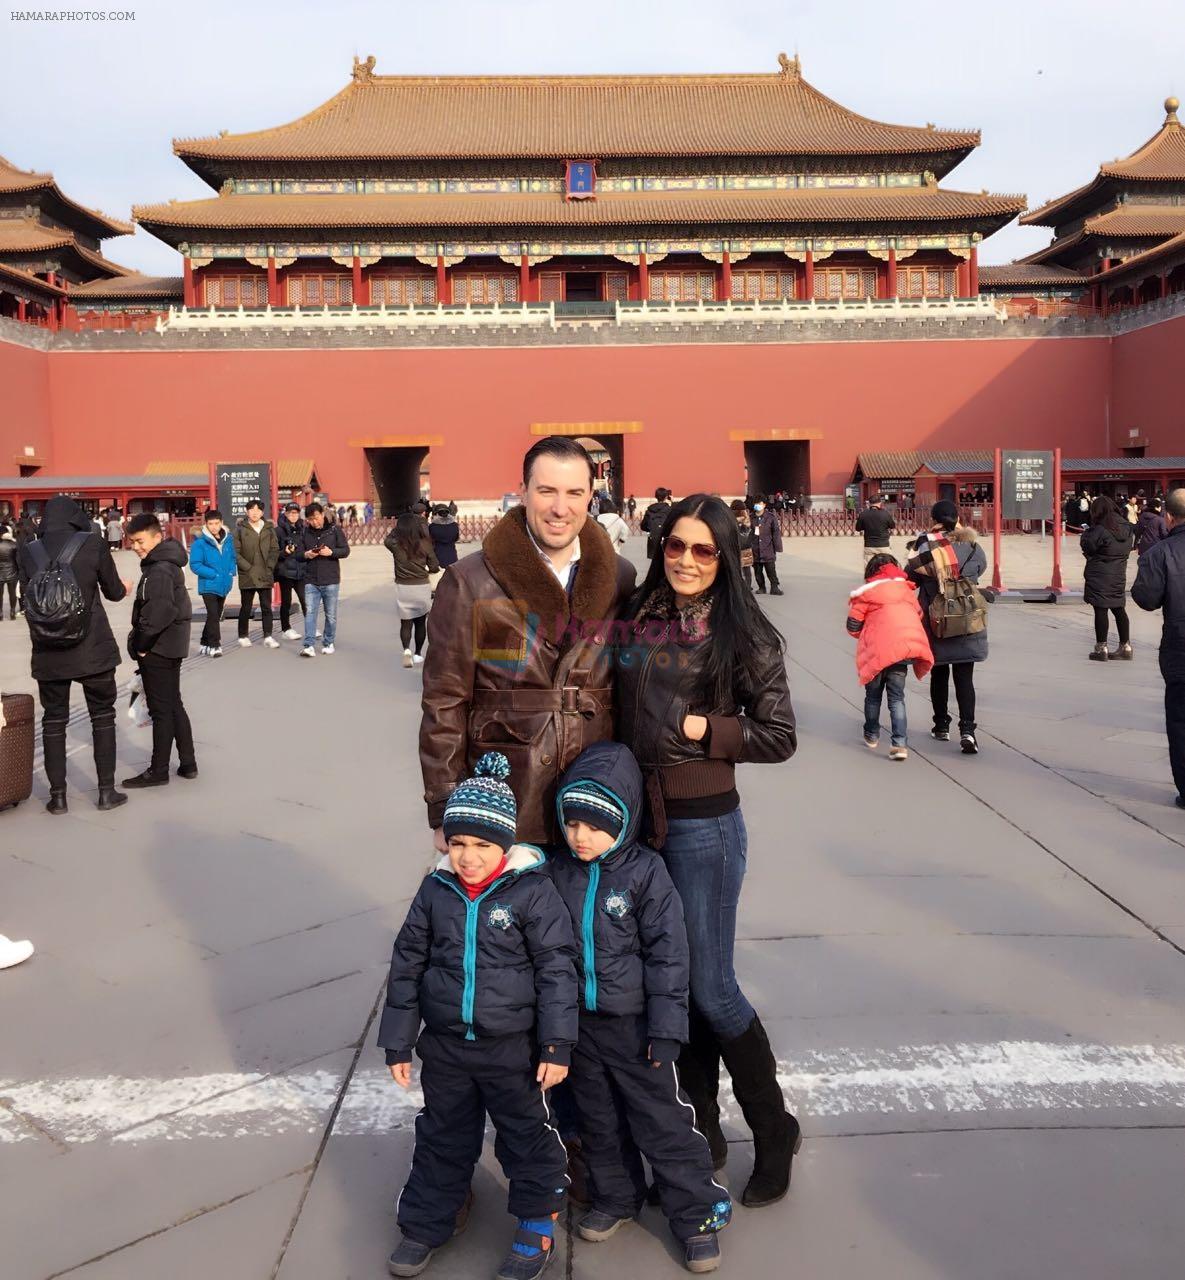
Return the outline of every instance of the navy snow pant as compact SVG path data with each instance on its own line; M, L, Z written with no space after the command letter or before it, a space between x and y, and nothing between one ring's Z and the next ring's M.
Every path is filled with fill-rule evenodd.
M694 1110L679 1086L674 1062L655 1068L648 1060L648 1037L642 1016L614 1017L581 1012L578 1044L573 1053L569 1078L579 1116L582 1150L587 1167L592 1207L617 1217L628 1218L638 1214L648 1191L641 1156L647 1157L659 1193L661 1206L675 1236L681 1240L726 1225L732 1212L729 1194L714 1178L708 1142L695 1126Z
M422 1063L421 1080L425 1104L415 1121L415 1143L410 1174L398 1202L397 1223L406 1237L435 1248L445 1244L455 1232L457 1215L466 1198L482 1147L487 1112L496 1130L495 1154L510 1183L508 1209L515 1218L544 1219L562 1210L568 1184L566 1153L550 1116L544 1093L535 1081L536 1053L530 1035L520 1034L472 1041L424 1030L416 1047Z

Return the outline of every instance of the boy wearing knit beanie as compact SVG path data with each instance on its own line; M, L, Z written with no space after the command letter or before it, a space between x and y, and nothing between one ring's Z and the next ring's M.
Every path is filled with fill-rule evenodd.
M519 1221L511 1249L497 1274L498 1280L536 1280L552 1257L554 1224L565 1199L568 1180L565 1148L550 1119L544 1091L565 1078L577 1030L573 928L537 847L515 844L516 808L506 757L491 751L478 761L474 775L457 786L446 806L442 828L450 850L422 884L394 944L386 1002L378 1037L395 1082L409 1088L413 1045L420 1057L424 1107L417 1118L411 1171L398 1203L397 1221L404 1236L387 1264L395 1276L417 1276L454 1233L482 1147L486 1113L497 1132L496 1153L510 1184L508 1209Z
M713 1159L705 1136L695 1128L695 1112L681 1091L675 1066L681 1045L688 1039L689 956L682 905L662 859L638 840L643 794L642 774L631 752L619 743L601 742L587 749L564 774L557 795L558 817L572 856L553 857L550 870L575 927L580 1001L579 1038L572 1057L571 1090L579 1114L582 1151L587 1168L592 1208L578 1222L577 1231L585 1241L604 1241L638 1213L648 1193L641 1156L649 1161L663 1211L684 1249L687 1270L706 1273L720 1265L717 1233L731 1218L730 1194L713 1179Z

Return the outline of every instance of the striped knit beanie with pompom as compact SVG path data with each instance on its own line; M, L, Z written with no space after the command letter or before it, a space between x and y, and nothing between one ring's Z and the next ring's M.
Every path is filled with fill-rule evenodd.
M457 835L467 835L491 842L506 851L516 841L517 809L514 795L506 780L510 774L510 765L505 755L498 752L487 752L477 762L473 776L460 783L447 800L443 821L443 832L446 840Z

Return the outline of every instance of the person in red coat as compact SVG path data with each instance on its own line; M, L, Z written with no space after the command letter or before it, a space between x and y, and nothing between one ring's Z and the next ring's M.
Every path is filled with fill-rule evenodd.
M877 554L870 558L865 569L865 582L850 594L846 629L857 641L856 661L860 682L865 688L864 743L873 751L879 746L881 703L887 691L891 729L890 760L907 760L907 724L904 693L910 662L918 679L922 679L935 663L923 623L916 590L891 554Z

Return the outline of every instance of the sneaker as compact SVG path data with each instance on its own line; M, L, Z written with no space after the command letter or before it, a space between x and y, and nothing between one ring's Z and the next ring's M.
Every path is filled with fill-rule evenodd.
M720 1266L721 1254L718 1238L716 1232L706 1232L684 1240L685 1258L685 1268L692 1273L707 1273L715 1270Z
M889 749L888 758L892 761L905 761L908 757L908 750L904 747L894 746Z
M302 638L301 634L294 629L290 627L281 633L284 639L297 640Z
M960 735L960 744L962 752L969 755L978 753L978 745L974 733L966 732Z
M187 780L197 779L199 771L195 762L187 765L180 765L177 770L177 776Z
M949 741L950 735L948 729L942 729L935 727L930 730L930 737L937 741Z
M305 645L301 650L299 655L303 658L312 658L316 656L314 647L311 645Z
M327 644L323 644L321 651L322 655L333 655L335 652L335 648L334 644L331 643Z
M247 637L240 637L238 640L238 646L244 648L252 646L252 641Z
M29 940L14 941L0 934L0 970L15 966L29 959L34 952L34 945Z
M198 650L198 654L203 656L209 654L209 647L205 645L201 645Z
M404 1236L400 1243L388 1259L388 1271L392 1276L409 1277L418 1275L424 1271L436 1250L428 1246Z
M865 733L863 736L864 743L869 749L874 751L878 749L879 743L879 738Z
M411 649L404 649L402 662L403 668L411 668L413 664L413 657Z
M208 652L208 656L216 658L223 656L223 649L219 646L209 648Z
M120 785L126 789L137 789L169 785L169 778L167 774L160 776L153 774L150 769L146 769L142 774L125 779Z
M424 661L423 655L417 654L413 658L413 665L422 665Z
M279 642L272 636L266 636L263 641L264 648L265 647L276 649L280 647Z
M541 1234L531 1228L525 1220L520 1219L512 1245L496 1274L496 1280L535 1280L542 1275L555 1252L553 1236ZM558 1213L552 1216L553 1229Z
M581 1238L590 1242L601 1242L608 1239L630 1220L600 1210L592 1209L581 1218L577 1224L577 1231Z

